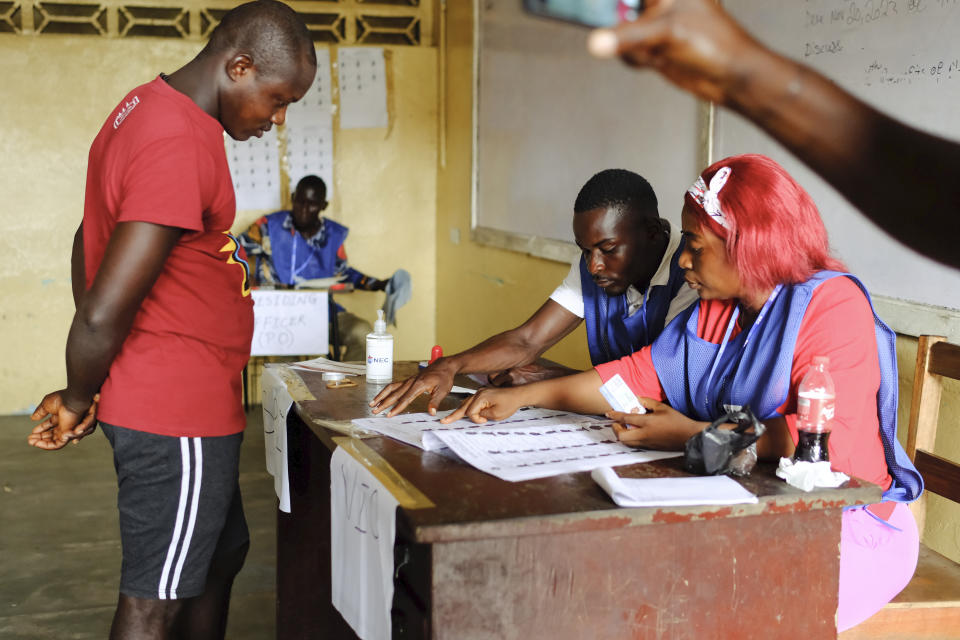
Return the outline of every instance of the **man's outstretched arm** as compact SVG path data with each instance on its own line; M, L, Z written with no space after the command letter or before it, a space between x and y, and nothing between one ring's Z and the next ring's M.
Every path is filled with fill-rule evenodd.
M82 295L69 332L66 352L67 370L67 388L47 394L32 417L44 421L34 429L28 440L32 445L47 449L58 449L83 431L82 422L108 373L111 364L129 332L136 314L162 270L166 259L182 233L182 229L142 222L122 222L117 225L109 242L99 269L90 289Z
M379 393L370 404L377 412L392 407L388 415L395 415L404 409L418 396L425 393L431 394L427 410L433 413L452 387L454 376L459 373L498 372L531 363L543 353L576 328L582 320L550 298L522 325L496 335L460 353L440 359L407 380L390 384Z
M900 242L945 264L960 268L960 252L956 251L953 239L960 234L960 181L955 180L955 169L960 163L960 144L921 132L876 111L812 69L774 53L755 40L712 0L648 0L646 9L636 22L625 23L612 30L601 30L591 35L590 50L601 58L618 55L631 65L656 69L676 85L700 97L728 107L750 119L794 153L867 216Z

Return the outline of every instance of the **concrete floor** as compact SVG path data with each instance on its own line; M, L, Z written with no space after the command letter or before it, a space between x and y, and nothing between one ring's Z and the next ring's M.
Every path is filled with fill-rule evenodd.
M99 430L79 444L52 453L30 448L25 442L32 425L27 416L0 416L0 627L0 637L5 640L76 639L104 639L108 634L117 596L121 556L116 505L116 481L110 446ZM251 551L234 587L227 637L236 640L272 640L275 636L275 522L276 504L272 477L265 472L263 435L260 408L255 406L248 414L248 427L241 454L240 483L251 536Z

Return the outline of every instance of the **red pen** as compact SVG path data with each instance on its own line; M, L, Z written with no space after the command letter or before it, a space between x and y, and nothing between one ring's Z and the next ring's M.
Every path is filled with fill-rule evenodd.
M437 359L441 358L443 354L442 349L440 345L434 345L431 350L431 354L429 364L433 364Z

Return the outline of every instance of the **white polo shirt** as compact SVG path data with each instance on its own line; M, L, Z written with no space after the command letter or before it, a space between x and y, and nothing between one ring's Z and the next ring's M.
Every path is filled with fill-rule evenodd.
M573 262L567 276L551 295L550 298L578 317L584 318L584 305L580 274L580 260L578 256ZM670 224L670 233L667 248L656 272L652 278L649 286L663 286L668 284L670 273L670 262L681 241L681 233ZM671 302L665 321L665 326L685 308L698 299L698 294L688 286L682 286ZM644 295L631 284L626 291L626 299L628 306L628 316L632 316L642 307Z

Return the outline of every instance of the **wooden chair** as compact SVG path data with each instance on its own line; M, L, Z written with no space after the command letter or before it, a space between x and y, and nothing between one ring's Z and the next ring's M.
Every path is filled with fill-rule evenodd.
M839 635L842 640L881 640L885 639L908 640L914 638L960 638L960 565L921 544L917 569L911 582L897 597L879 612L860 625ZM923 476L926 490L923 496L911 505L922 537L926 515L927 494L931 492L960 504L960 464L933 454L938 424L942 381L944 377L960 380L960 345L952 344L937 336L920 336L919 342L906 450ZM960 425L947 423L944 428L960 429Z

